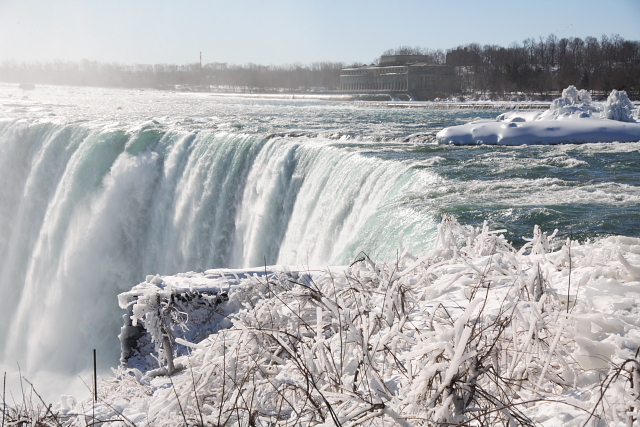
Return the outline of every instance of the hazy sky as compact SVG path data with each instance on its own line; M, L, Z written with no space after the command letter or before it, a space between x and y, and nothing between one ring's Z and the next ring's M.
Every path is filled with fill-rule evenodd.
M0 0L0 60L78 60L83 58L105 62L136 63L196 63L201 50L204 63L213 62L275 64L322 61L370 62L387 49L405 45L446 49L469 43L508 45L531 37L536 38L553 33L560 37L580 37L618 34L628 40L640 40L640 0L476 0L343 0L82 0Z

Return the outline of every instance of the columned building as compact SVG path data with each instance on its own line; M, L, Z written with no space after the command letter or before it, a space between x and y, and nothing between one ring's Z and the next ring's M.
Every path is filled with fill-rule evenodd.
M427 100L456 92L454 68L450 66L427 64L427 57L420 55L391 55L382 57L379 65L365 66L341 69L340 82L341 91L355 93L362 93L398 95L405 94L417 100Z

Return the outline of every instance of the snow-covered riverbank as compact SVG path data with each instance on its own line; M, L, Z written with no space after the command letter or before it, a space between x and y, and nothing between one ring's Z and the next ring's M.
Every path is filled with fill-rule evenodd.
M625 425L629 409L637 396L627 380L635 365L640 338L640 238L610 237L592 242L557 241L537 227L527 246L515 251L501 235L504 231L460 226L453 217L444 216L434 249L416 258L401 248L397 264L378 263L364 256L351 266L320 271L293 271L280 267L245 272L216 270L163 277L154 276L120 296L120 304L128 310L123 333L124 364L99 383L99 403L63 398L57 409L68 424L93 413L98 420L115 420L102 425L323 425L425 425L431 422L491 425L512 420L521 424L538 422L548 426L580 426L590 419L605 419L608 425Z

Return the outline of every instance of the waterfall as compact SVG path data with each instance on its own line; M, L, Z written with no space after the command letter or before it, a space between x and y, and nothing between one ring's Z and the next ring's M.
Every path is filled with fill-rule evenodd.
M220 267L232 268L278 264L321 266L349 263L359 252L395 258L398 236L407 232L415 244L424 244L433 233L434 221L428 211L415 208L412 196L437 181L438 177L401 161L384 160L354 149L336 146L334 141L303 137L276 137L267 135L169 129L152 122L132 127L86 123L65 124L0 121L0 312L0 361L7 367L18 363L26 373L44 370L71 376L87 368L90 349L97 348L103 368L117 364L119 353L118 335L121 314L115 296L143 280L147 274L170 274Z

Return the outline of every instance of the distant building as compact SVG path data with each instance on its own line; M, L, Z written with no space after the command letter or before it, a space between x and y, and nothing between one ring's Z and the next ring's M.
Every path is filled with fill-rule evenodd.
M402 95L407 95L417 100L428 100L456 92L455 87L455 80L454 67L445 65L435 65L427 63L428 57L420 55L391 55L382 57L379 65L373 65L342 69L340 77L340 85L341 91L355 93Z

